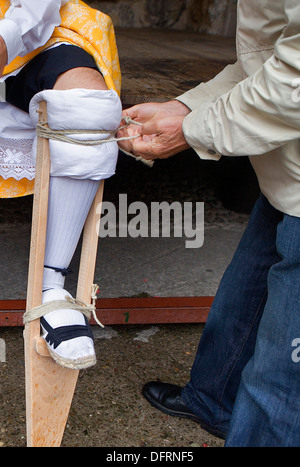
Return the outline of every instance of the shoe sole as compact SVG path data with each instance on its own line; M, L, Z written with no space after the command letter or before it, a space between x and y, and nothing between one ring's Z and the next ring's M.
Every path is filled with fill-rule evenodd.
M224 440L226 436L227 435L223 432L217 429L212 428L204 423L204 422L200 420L200 418L195 415L189 415L182 412L176 412L166 408L158 403L157 401L153 399L147 394L142 389L142 393L146 400L154 407L164 413L175 417L188 419L194 421L200 425L202 429L203 429L213 436L220 438Z
M73 370L80 370L90 368L90 367L95 365L96 363L96 356L90 356L81 358L76 360L68 359L63 358L56 353L51 349L48 347L49 352L54 361L59 365L65 368Z

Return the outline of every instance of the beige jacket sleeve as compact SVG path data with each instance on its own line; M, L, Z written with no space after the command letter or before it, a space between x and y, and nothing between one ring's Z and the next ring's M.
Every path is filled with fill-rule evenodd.
M177 97L177 100L183 102L193 111L199 107L199 103L213 103L223 94L229 91L237 84L242 80L242 75L238 61L233 65L229 65L223 70L214 78L206 83L202 83L195 88L190 90L181 96Z
M286 0L286 8L287 26L275 45L274 53L253 75L243 80L237 64L232 68L227 68L213 80L177 98L193 110L184 120L183 129L187 142L194 148L201 158L218 160L222 155L235 156L244 156L264 154L293 140L300 138L300 113L299 109L300 69L300 33L300 1ZM216 93L219 86L220 94Z

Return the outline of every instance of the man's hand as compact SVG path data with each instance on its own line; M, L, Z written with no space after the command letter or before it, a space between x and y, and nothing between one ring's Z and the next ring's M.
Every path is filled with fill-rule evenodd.
M126 141L119 142L120 148L137 156L140 156L146 159L167 158L184 150L189 148L182 131L182 124L185 117L190 113L190 109L179 101L174 100L164 103L151 103L138 105L124 111L122 116L129 116L131 119L143 124L141 126L131 125L124 130L119 131L118 137L125 137L136 136L136 138Z
M7 64L7 60L8 58L7 53L7 49L6 44L2 37L0 35L0 77L2 77L4 68Z

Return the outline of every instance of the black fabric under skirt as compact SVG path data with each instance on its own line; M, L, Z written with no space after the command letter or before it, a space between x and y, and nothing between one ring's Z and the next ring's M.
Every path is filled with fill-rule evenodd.
M93 57L81 48L76 46L64 44L42 52L29 62L17 75L6 79L6 101L26 112L29 112L29 104L33 96L37 93L47 89L53 89L59 75L71 69L79 67L85 67L98 69Z

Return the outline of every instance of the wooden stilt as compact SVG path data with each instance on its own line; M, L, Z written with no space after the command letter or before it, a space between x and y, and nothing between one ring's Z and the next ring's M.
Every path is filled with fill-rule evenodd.
M86 303L91 303L91 284L93 284L95 271L99 233L101 212L104 186L104 180L102 180L96 195L85 224L82 245L78 279L76 298Z
M78 378L79 371L64 368L56 364L49 355L45 343L40 337L40 319L25 325L24 335L25 345L26 416L27 428L27 446L32 447L56 447L60 446ZM42 300L42 284L46 237L48 197L49 189L50 157L48 140L39 137L36 166L36 172L31 241L26 309L30 310L40 305ZM95 267L98 238L96 228L99 224L101 212L96 208L102 200L103 182L102 182L90 212L85 229L82 258L81 273L78 281L79 299L89 303ZM47 110L46 103L42 102L40 106L40 120L47 121Z

